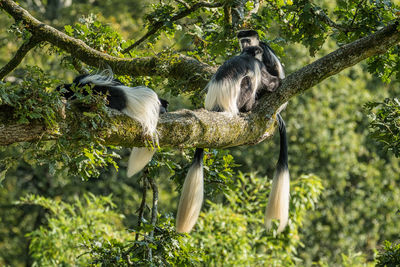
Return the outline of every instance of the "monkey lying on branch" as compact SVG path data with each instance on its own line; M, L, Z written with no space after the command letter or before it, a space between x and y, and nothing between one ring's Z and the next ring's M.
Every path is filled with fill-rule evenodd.
M107 104L110 108L115 109L125 114L135 120L139 122L142 127L145 134L151 137L152 141L157 142L156 126L158 121L159 115L167 111L168 102L163 99L159 99L156 93L151 89L144 86L132 87L127 86L117 79L114 79L112 75L106 75L97 74L93 75L81 75L76 77L71 84L65 84L58 87L58 89L63 88L65 89L63 96L70 100L74 95L73 88L82 88L86 86L90 86L94 93L101 93L107 96ZM144 168L151 160L156 150L155 148L139 147L132 148L128 164L127 174L129 178Z

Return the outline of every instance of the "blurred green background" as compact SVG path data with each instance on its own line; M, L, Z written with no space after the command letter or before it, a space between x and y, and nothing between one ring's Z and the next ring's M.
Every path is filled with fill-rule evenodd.
M99 177L86 180L69 175L67 171L53 173L48 165L35 162L25 151L29 145L15 145L0 148L0 158L13 160L6 173L0 189L0 266L86 266L90 264L108 266L144 265L262 266L371 266L385 240L394 241L399 240L400 218L400 165L398 159L380 143L371 137L369 112L364 105L371 101L381 101L398 96L400 92L397 78L386 84L378 77L369 73L367 62L361 63L325 80L305 93L292 99L282 115L286 122L289 142L289 167L292 179L289 227L280 235L265 232L263 218L270 182L279 153L279 136L255 146L239 147L220 152L209 150L208 177L216 177L222 181L222 186L213 184L212 178L208 178L206 201L200 218L192 234L181 236L173 232L173 221L178 200L178 192L192 151L164 150L154 161L151 171L159 186L159 223L155 233L157 242L145 241L134 243L136 233L148 233L150 229L137 228L137 211L141 202L143 174L127 179L125 171L129 149L115 150L122 158L118 160L119 172L110 166L102 169ZM156 10L161 10L158 1L128 1L122 0L20 1L21 5L39 19L61 30L67 25L93 25L94 20L109 28L100 28L98 36L86 34L84 27L73 26L81 39L94 40L103 34L115 39L117 31L123 40L136 40L147 32L143 25L151 20L144 15L153 12L153 19L158 19ZM203 10L201 14L195 14L168 28L163 28L161 34L132 52L132 56L152 55L174 51L184 52L211 64L217 64L239 51L233 35L223 35L230 30L223 28L221 11ZM279 55L288 74L337 48L339 44L331 38L327 38L314 57L310 57L310 47L303 41L295 41L280 36L280 25L270 19L264 21L268 30L262 38L268 39ZM69 82L78 73L73 70L67 55L55 51L47 44L30 52L18 68L7 77L6 81L15 82L26 77L26 65L39 66L50 78ZM201 102L190 95L172 89L174 82L159 78L135 77L131 84L145 83L170 101L170 111L201 106ZM2 11L0 18L0 65L6 64L22 42L11 18ZM316 3L333 13L341 3L320 0ZM130 244L135 244L137 258L122 258ZM261 24L270 11L262 11L260 17L254 22L261 31ZM107 41L99 42L99 48L121 56L117 48L100 47ZM145 260L150 243L154 245L152 262ZM151 193L149 189L147 194L149 207L145 209L145 217L149 221ZM207 32L208 39L197 40L196 31ZM211 16L216 25L208 24ZM343 2L357 4L353 1L336 1ZM220 43L212 40L226 40Z

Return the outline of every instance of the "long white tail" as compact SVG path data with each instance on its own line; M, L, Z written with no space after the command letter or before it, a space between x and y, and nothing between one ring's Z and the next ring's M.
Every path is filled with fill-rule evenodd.
M149 148L145 147L133 147L129 158L127 172L127 176L130 177L134 175L144 168L150 161L156 151L156 149Z
M184 182L179 203L177 215L176 220L176 228L177 232L183 233L187 233L191 231L196 222L200 212L202 206L204 190L203 188L204 184L203 177L203 149L197 148L195 154L193 163L188 172Z
M290 181L289 172L287 168L276 172L273 180L272 187L267 207L265 214L265 224L268 230L271 228L272 224L271 225L272 219L276 219L280 221L279 222L278 233L282 232L285 228L287 224L288 220L289 203L290 187Z
M272 219L276 219L279 220L279 226L277 231L278 233L282 232L285 228L287 224L288 220L289 207L290 187L290 178L288 166L288 147L286 135L286 129L285 124L280 114L277 114L280 136L280 153L274 177L267 207L265 214L265 224L268 230L271 228Z

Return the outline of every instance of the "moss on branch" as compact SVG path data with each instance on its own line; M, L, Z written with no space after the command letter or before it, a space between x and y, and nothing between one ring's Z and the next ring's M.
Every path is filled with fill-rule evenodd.
M229 147L248 144L255 144L273 135L274 129L274 119L261 119L255 114L242 114L239 116L233 116L225 113L211 112L204 110L191 111L189 110L180 110L180 111L163 114L160 118L157 128L159 136L159 145L163 147L207 147L218 148ZM56 138L61 134L73 135L74 128L69 127L74 123L68 121L68 118L75 119L77 114L71 114L71 112L79 112L78 110L66 112L67 121L59 121L59 129L57 133L47 129L39 121L33 121L28 124L18 124L12 123L6 119L9 114L7 111L0 109L0 145L8 145L16 142L31 141L42 139L47 140ZM116 111L111 111L112 124L114 125L113 129L98 129L99 133L105 140L106 144L130 147L135 146L145 146L147 137L143 135L139 124L130 118ZM74 129L78 131L81 129Z
M257 143L272 135L274 128L274 114L279 107L293 97L312 87L328 77L333 75L371 56L384 53L400 41L400 34L398 30L398 22L396 21L370 35L343 46L335 51L296 71L283 80L282 84L275 92L267 94L262 98L259 105L252 113L235 116L201 110L194 111L184 110L165 114L161 116L157 129L159 134L160 146L181 147L209 147L218 148ZM193 90L204 87L212 74L215 68L187 56L179 55L173 55L169 57L119 58L102 53L90 47L81 41L73 38L37 20L26 11L11 0L0 0L0 8L3 9L18 21L23 21L27 29L40 41L46 41L68 52L73 56L90 65L98 67L109 66L118 74L158 76L184 81ZM115 131L105 133L105 139L108 144L127 146L140 146L144 144L145 140L137 123L125 116L116 115L112 118L117 125ZM26 129L27 125L21 125L20 129L13 124L7 124L0 120L0 138L12 126L16 134L15 138L8 136L7 140L0 141L1 145L27 140L36 140L40 131L46 131L33 121L28 127L32 127L31 135ZM24 137L18 137L17 131L24 133Z
M89 65L100 68L104 68L108 66L117 74L122 74L136 76L158 76L186 81L185 83L190 90L194 90L203 88L215 70L214 68L193 58L182 55L175 55L166 59L162 57L122 58L114 57L91 48L82 41L69 36L48 25L45 24L32 16L24 9L11 0L0 0L0 8L4 10L8 13L17 21L22 21L28 31L30 31L36 40L48 42L57 47L69 53L74 57Z

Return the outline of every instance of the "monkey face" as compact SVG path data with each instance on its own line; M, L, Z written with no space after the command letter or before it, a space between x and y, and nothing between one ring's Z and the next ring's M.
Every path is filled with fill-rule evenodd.
M251 56L255 58L260 61L262 61L263 49L261 47L257 46L248 46L243 49L242 54L246 54Z
M242 50L247 47L252 45L249 44L251 44L251 40L248 38L243 38L241 39L240 40L240 44L241 50Z
M252 30L242 30L244 31L239 31L238 35L237 35L239 43L241 50L242 50L247 47L252 46L258 46L259 44L259 37L257 32Z

